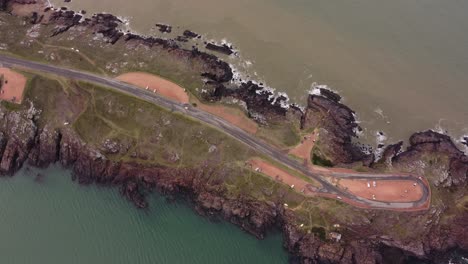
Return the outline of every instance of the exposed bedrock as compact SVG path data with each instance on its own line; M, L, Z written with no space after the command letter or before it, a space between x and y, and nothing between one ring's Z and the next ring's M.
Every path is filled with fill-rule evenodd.
M206 45L206 49L221 53L225 54L226 55L230 55L234 53L233 48L225 44L223 44L219 45L211 43L209 43Z
M165 24L161 23L157 23L156 26L161 33L171 33L172 31L172 26Z
M34 145L29 154L29 160L31 165L38 167L45 167L52 163L54 163L59 160L59 152L60 148L61 134L56 130L50 128L47 126L41 130L39 134L35 139Z
M302 118L301 125L303 129L319 129L319 140L314 148L313 155L318 159L329 162L332 164L342 164L365 160L366 166L373 162L373 155L366 156L359 147L352 143L352 138L356 136L355 131L360 129L356 122L354 115L354 111L339 102L340 97L332 92L328 93L323 96L315 95L310 95L308 99L307 107Z
M27 158L29 152L33 146L37 131L37 128L33 120L36 111L33 107L28 111L20 113L18 112L8 112L4 111L0 108L0 154L0 174L7 174L11 175L19 169Z
M189 38L199 38L200 36L200 35L194 32L189 30L185 30L183 33L183 36Z
M413 134L410 138L410 145L407 150L398 154L391 159L394 166L405 166L427 160L432 160L436 158L440 166L444 167L448 173L441 173L430 179L435 186L454 187L461 187L467 185L468 171L468 158L463 152L458 149L449 136L445 135L429 130L430 131L421 132Z

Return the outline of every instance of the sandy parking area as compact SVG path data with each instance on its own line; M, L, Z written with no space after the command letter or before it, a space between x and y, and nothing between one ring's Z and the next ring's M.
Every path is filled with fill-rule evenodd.
M289 153L305 160L308 165L312 165L311 156L311 152L314 146L314 144L317 138L317 133L316 135L315 131L309 135L306 136L302 139L300 144L290 150Z
M217 105L211 105L203 104L199 103L198 105L200 109L222 118L242 129L252 134L256 133L258 129L258 125L254 121L250 119L243 113L239 110L233 109L228 107Z
M421 199L423 192L422 188L419 184L413 185L417 182L411 179L405 180L380 180L382 181L364 180L341 179L338 184L347 191L356 195L367 199L388 202L413 202Z
M134 72L130 73L126 73L119 76L115 79L146 89L147 86L149 91L150 90L160 94L163 96L175 101L182 103L189 103L189 97L182 87L172 82L162 78L158 76L147 73L139 72Z
M294 185L294 189L298 190L306 195L313 195L316 187L312 184L296 176L292 175L286 171L275 166L259 158L255 158L248 161L252 168L252 169L257 171L289 186Z
M26 77L19 73L15 72L10 69L6 68L0 68L0 77L3 76L0 93L0 100L3 100L17 103L21 103L23 99L23 95L27 80Z

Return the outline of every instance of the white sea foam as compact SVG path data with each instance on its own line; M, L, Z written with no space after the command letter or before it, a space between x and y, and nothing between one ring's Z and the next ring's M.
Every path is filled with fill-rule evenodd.
M374 154L377 160L381 158L384 150L386 148L382 147L379 148L379 145L385 145L388 138L385 133L381 131L376 131L378 132L375 132L376 139L376 143L377 147L375 149Z
M463 152L468 155L468 134L464 135L462 135L458 141L462 146L463 148Z
M387 117L385 116L383 110L381 108L377 108L373 111L384 119Z
M376 143L379 144L383 144L388 138L383 132L379 131L380 132L376 132Z
M310 85L309 94L314 95L321 95L321 89L329 90L330 91L334 93L339 94L336 90L333 89L329 86L325 84L319 84L316 82L314 82Z
M122 21L122 24L129 28L130 26L130 22L132 18L133 17L123 16L117 16L118 19Z
M447 130L443 128L442 123L442 122L446 120L444 119L440 119L438 123L436 125L434 129L432 129L432 131L442 134L447 134Z
M254 84L263 88L255 92L260 95L264 92L270 92L269 100L272 100L272 104L274 104L279 96L283 96L287 98L286 100L281 102L281 107L286 108L284 109L289 109L290 106L289 101L289 96L284 92L276 92L276 89L268 85L267 85L265 81L251 79L249 75L244 70L239 70L238 66L234 65L235 64L229 63L233 73L233 78L231 82L232 83L240 86L243 82L250 81ZM244 63L240 63L241 66ZM256 75L256 73L253 74Z

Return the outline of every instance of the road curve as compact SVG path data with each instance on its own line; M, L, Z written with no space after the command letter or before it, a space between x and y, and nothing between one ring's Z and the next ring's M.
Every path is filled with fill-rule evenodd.
M305 166L290 158L279 150L223 119L201 110L199 108L193 107L176 102L141 88L106 77L86 72L20 59L4 55L0 55L0 63L7 67L18 67L31 70L43 72L80 81L89 82L108 87L116 90L139 98L175 112L181 113L215 127L250 147L284 165L296 170L317 181L323 186L319 190L320 193L349 199L360 204L364 207L378 209L385 209L410 210L424 207L430 198L430 191L428 186L419 178L406 175L382 175L335 173L324 174L324 172L314 172ZM420 200L413 202L386 202L371 200L356 196L337 187L325 179L328 176L339 178L347 178L375 180L411 180L417 182L423 190L423 194Z

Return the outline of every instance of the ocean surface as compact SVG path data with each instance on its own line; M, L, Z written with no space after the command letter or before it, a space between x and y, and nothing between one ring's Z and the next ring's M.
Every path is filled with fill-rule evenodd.
M262 241L256 239L233 225L223 222L213 222L197 215L188 205L182 202L167 202L165 198L155 194L150 199L149 211L139 210L120 196L118 189L93 186L81 186L71 181L71 174L57 165L45 170L31 169L23 169L13 177L0 178L0 263L11 264L57 264L110 263L114 264L195 263L287 263L288 255L282 247L282 239L279 233L272 234ZM45 176L39 181L35 180L38 173Z
M294 102L304 105L307 94L313 83L324 84L339 92L345 99L345 103L355 110L364 130L362 140L373 144L377 131L385 131L389 142L408 138L412 132L428 129L446 130L457 139L468 132L468 14L468 0L391 0L235 0L199 0L195 1L177 0L74 0L67 4L60 0L50 0L57 7L66 5L76 10L85 9L89 15L96 12L109 12L129 20L129 27L138 32L151 35L161 35L154 25L159 22L174 25L174 37L185 29L190 29L202 34L206 40L226 41L233 44L240 56L226 59L246 75L263 82L281 92L286 92Z

